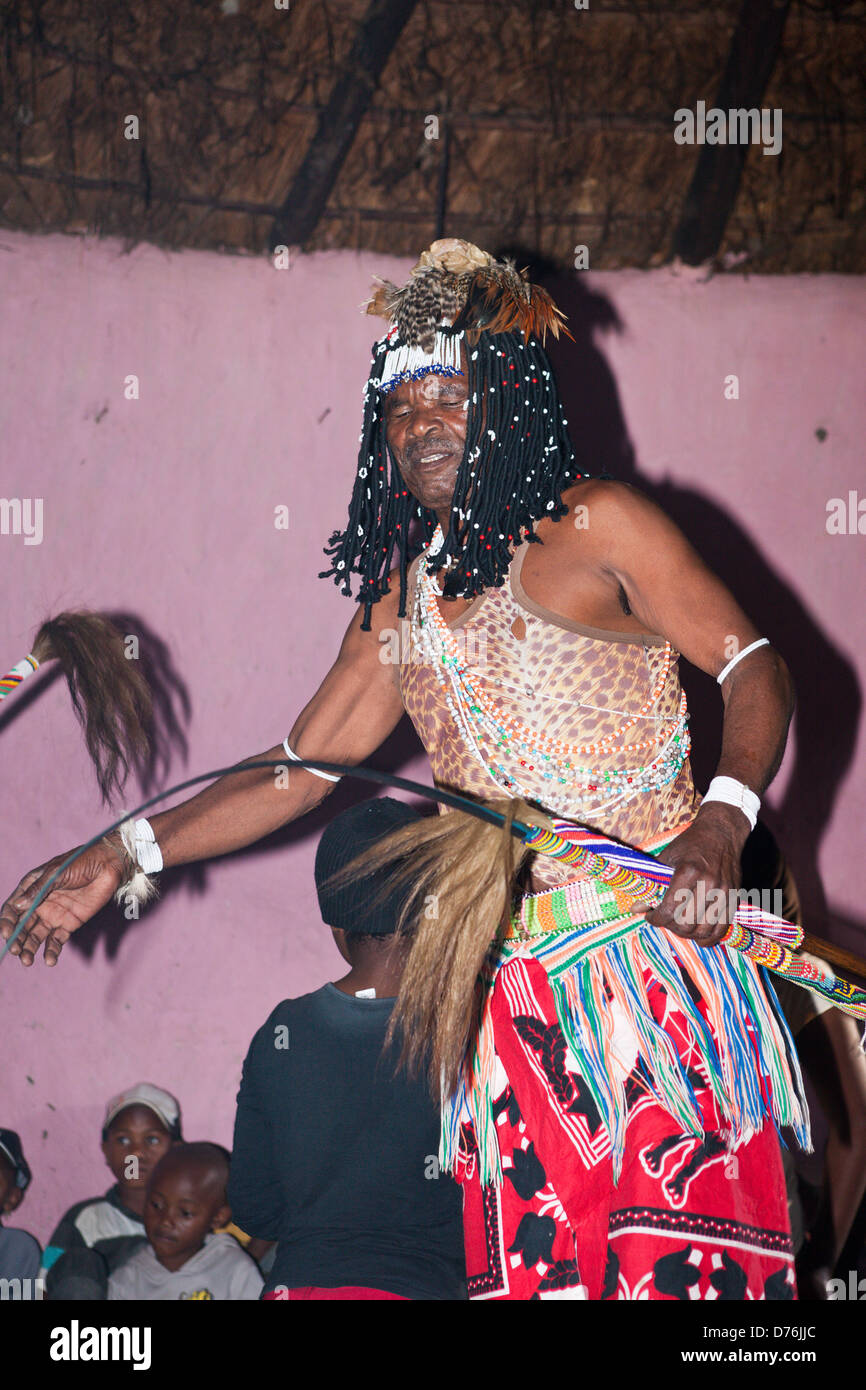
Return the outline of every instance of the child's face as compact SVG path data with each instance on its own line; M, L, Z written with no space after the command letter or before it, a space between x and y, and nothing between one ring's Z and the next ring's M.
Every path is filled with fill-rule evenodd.
M172 1138L154 1111L145 1106L131 1105L119 1112L112 1121L101 1147L107 1164L124 1191L144 1190L158 1161L172 1147Z
M15 1210L19 1204L23 1195L23 1190L16 1185L14 1168L4 1154L0 1154L0 1215L8 1214Z
M177 1270L201 1249L207 1234L230 1219L223 1192L217 1179L198 1168L171 1164L154 1174L146 1199L143 1216L147 1237L159 1262L168 1270Z

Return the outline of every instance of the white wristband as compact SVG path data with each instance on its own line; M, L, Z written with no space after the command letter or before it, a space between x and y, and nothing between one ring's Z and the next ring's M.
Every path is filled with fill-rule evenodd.
M339 782L342 777L312 768L305 768L304 770L310 772L311 774L332 782ZM297 762L301 761L300 757L290 748L287 736L283 741L283 746L289 758Z
M145 818L133 821L130 817L119 828L121 840L129 856L137 866L130 880L119 886L115 893L115 901L125 908L127 917L132 912L134 916L138 916L138 909L158 894L157 884L149 875L159 872L163 867L163 859L150 824Z
M717 682L720 686L737 664L745 657L753 651L764 645L770 645L768 638L760 638L749 645L732 658L725 666L717 677Z
M150 823L143 818L134 822L134 827L129 821L121 827L121 835L125 846L132 857L145 874L159 873L163 868L163 858Z
M751 829L755 828L757 817L761 802L759 797L744 784L735 779L725 776L713 777L708 790L702 799L702 804L715 801L731 805L740 809L749 821Z

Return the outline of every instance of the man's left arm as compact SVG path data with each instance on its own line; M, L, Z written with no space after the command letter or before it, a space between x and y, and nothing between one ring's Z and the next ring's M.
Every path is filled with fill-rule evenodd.
M624 589L631 610L648 632L662 634L690 663L717 678L735 655L763 636L670 519L641 493L619 484L600 505L591 506L590 523L602 570ZM781 765L794 704L793 686L784 660L767 644L742 657L720 686L724 705L722 749L715 775L734 779L761 797ZM677 869L662 905L647 916L650 922L706 946L717 943L725 933L733 914L725 911L723 921L678 911L688 900L683 890L694 892L701 881L706 895L718 888L726 893L740 886L740 855L751 825L744 811L733 805L713 800L702 805L694 823L659 856Z

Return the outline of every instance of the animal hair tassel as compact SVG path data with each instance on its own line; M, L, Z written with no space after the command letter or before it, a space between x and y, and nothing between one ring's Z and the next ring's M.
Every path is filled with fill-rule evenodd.
M153 713L150 691L135 661L127 660L121 633L103 614L87 611L66 611L43 623L35 638L31 652L0 679L0 701L45 663L56 660L66 679L77 716L84 729L86 745L95 769L103 801L110 801L113 791L120 793L131 767L145 763L150 749L148 730Z

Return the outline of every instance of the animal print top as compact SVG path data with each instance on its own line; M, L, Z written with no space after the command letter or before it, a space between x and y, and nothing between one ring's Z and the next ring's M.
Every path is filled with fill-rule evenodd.
M475 667L476 678L505 712L526 722L530 727L573 744L587 744L615 731L644 705L655 686L663 663L664 639L656 635L619 633L580 625L537 604L524 592L520 576L528 545L525 541L516 551L505 583L478 596L448 627L463 638L461 657ZM466 744L446 704L445 691L431 665L410 648L410 625L405 619L401 635L399 683L403 703L428 753L436 785L480 799L506 797ZM598 823L574 801L567 815L548 806L549 789L539 769L515 768L530 799L560 818L576 820L621 841L640 846L684 826L696 813L699 803L687 758L675 779L659 791L640 791L634 798L600 813ZM678 672L678 653L674 653L664 688L656 705L624 735L630 742L647 738L660 721L669 724L677 720L681 689ZM536 856L532 869L532 890L541 892L570 880L574 872L543 856ZM644 764L652 755L613 753L586 758L586 763L604 770ZM418 559L409 570L408 613L413 607Z

